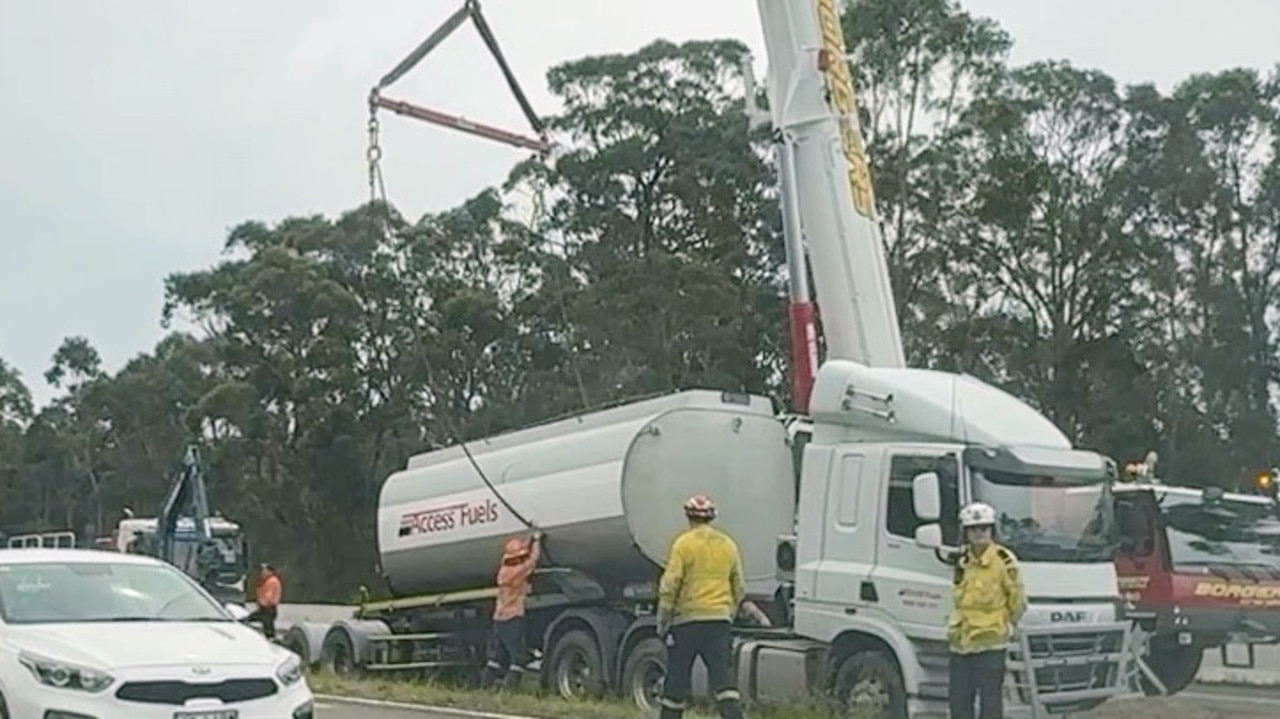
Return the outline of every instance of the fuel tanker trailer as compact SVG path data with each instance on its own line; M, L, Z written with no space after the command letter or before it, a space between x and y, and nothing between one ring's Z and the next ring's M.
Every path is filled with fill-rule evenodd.
M652 627L658 579L672 540L688 525L681 508L691 494L706 493L718 504L717 526L738 541L749 598L776 618L783 612L774 606L780 581L774 564L778 538L795 532L796 480L790 439L769 398L706 390L693 390L611 408L417 455L384 481L378 503L377 538L381 572L394 598L361 605L356 617L322 629L304 622L290 628L285 640L297 653L334 671L416 670L470 676L482 664L503 544L513 536L526 536L534 526L544 532L542 559L528 604L528 639L545 677L565 695L596 694L621 680L638 625ZM661 648L646 644L646 655L632 658L631 674L652 670ZM633 684L648 684L653 678L629 676Z
M382 572L393 593L402 596L449 593L492 584L504 541L536 524L546 535L543 548L555 567L574 570L574 581L594 584L604 596L619 597L651 592L673 537L686 525L680 507L692 492L709 493L720 505L720 525L740 543L750 593L771 596L777 585L772 557L777 536L791 531L794 511L794 478L786 432L766 399L708 391L695 391L612 409L420 455L384 482L379 499L377 537Z

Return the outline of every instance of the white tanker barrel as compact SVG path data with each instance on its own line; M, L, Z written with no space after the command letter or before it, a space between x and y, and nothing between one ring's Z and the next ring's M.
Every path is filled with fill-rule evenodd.
M749 593L770 595L776 586L774 563L776 536L792 532L794 513L794 466L784 429L767 399L695 390L600 411L469 443L467 448L501 497L519 514L545 531L547 552L555 566L574 568L615 591L656 581L673 537L687 525L680 506L693 493L709 494L719 506L717 526L732 535L740 547ZM411 457L407 467L386 479L379 498L377 537L382 569L396 596L430 594L491 586L505 540L529 532L487 485L459 447L452 447Z

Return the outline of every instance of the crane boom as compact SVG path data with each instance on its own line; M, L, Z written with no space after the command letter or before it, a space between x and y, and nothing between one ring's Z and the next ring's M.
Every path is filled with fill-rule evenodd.
M811 263L827 358L849 360L873 367L905 368L905 356L874 199L836 0L757 0L769 63L770 104L774 126L791 148L791 169L794 173L794 196ZM792 272L804 272L804 267L792 267Z

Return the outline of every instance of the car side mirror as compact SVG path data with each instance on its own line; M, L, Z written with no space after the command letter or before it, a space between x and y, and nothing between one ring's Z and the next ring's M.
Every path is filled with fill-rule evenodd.
M250 616L250 612L241 605L229 602L223 605L236 621L243 621Z
M938 473L932 472L926 472L916 475L913 479L913 507L918 520L925 523L937 523L941 517L941 507L940 484Z

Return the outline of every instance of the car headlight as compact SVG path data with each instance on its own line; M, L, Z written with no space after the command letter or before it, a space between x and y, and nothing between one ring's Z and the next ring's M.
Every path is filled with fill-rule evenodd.
M39 682L48 686L94 693L102 691L112 684L114 678L106 672L76 665L20 651L18 658L19 662L31 671L34 676Z
M276 676L282 684L287 687L300 681L302 677L302 663L299 657L295 654L291 654L276 668Z

